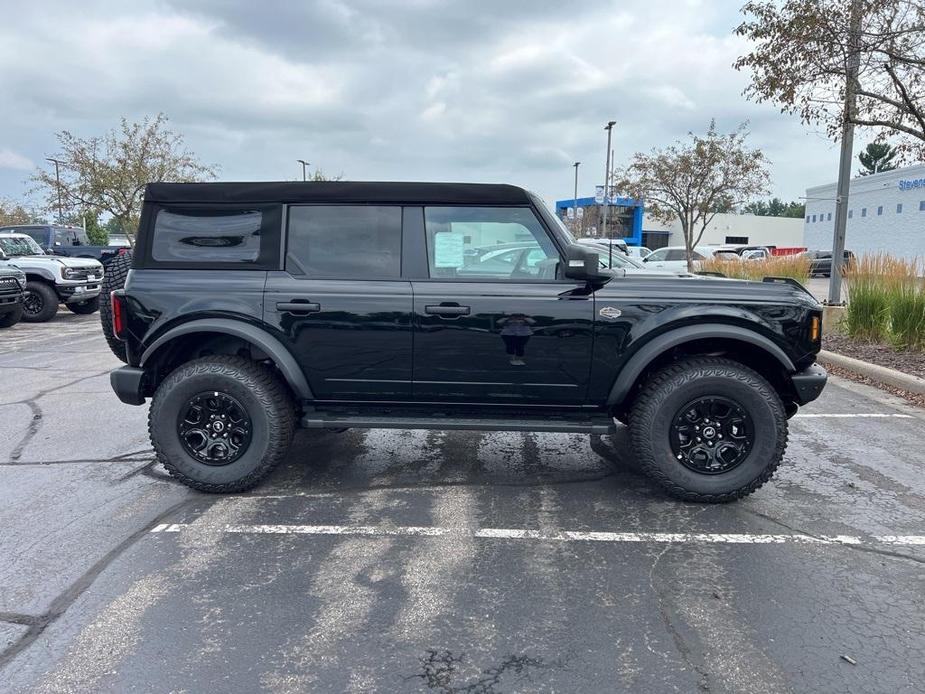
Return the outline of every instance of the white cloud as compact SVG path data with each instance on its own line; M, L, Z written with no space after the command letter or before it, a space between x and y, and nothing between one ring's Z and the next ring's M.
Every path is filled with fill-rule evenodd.
M0 148L0 169L7 169L25 171L33 169L34 165L30 159L15 152L7 148Z

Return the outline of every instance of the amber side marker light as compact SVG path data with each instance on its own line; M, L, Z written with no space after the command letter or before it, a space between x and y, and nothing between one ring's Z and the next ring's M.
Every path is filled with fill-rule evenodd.
M811 341L816 342L820 341L821 333L821 321L820 317L815 315L811 317L810 326L810 337Z

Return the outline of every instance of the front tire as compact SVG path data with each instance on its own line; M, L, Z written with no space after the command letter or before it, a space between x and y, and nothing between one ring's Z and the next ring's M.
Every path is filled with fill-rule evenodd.
M634 403L629 417L632 442L642 468L672 496L689 501L721 503L737 500L752 493L770 479L781 462L786 447L788 434L786 411L776 391L763 377L748 367L729 359L704 357L685 360L666 367L651 377Z
M208 493L229 493L245 491L258 485L284 457L289 447L295 427L295 408L288 387L267 367L247 359L235 356L211 356L190 361L174 370L155 392L149 414L149 432L156 455L170 475L192 488Z
M89 315L96 312L100 309L100 300L98 296L83 302L66 304L66 307L73 313L79 315Z
M56 315L59 302L58 296L53 288L41 281L28 281L23 294L23 312L22 321L36 323L49 321Z

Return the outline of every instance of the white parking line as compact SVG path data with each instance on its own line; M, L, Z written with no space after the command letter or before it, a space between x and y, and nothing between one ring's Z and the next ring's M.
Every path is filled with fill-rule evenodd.
M925 535L881 535L868 538L850 535L816 536L796 533L786 534L753 534L629 532L576 531L544 531L525 529L497 528L459 528L432 526L301 525L259 524L214 526L181 523L156 525L150 533L178 533L186 531L208 533L379 536L449 537L580 542L688 544L802 544L847 545L881 544L894 545L925 545Z
M915 418L910 414L887 413L838 413L834 414L824 413L797 413L793 418Z

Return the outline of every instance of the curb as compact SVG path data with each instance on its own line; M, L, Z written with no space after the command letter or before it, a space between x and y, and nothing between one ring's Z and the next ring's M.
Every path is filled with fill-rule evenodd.
M828 364L848 370L877 382L885 384L914 394L925 395L925 379L910 375L902 372L824 350L817 354L817 360L823 364Z

